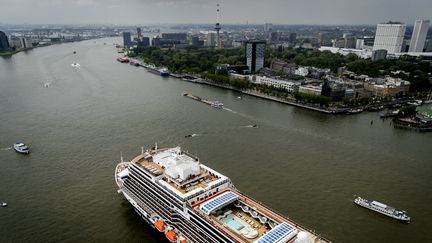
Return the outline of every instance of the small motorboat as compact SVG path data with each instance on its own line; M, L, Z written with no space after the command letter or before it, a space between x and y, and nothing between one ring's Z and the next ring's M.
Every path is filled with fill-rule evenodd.
M5 202L0 202L0 206L3 207L5 207L9 205Z
M14 150L19 153L28 154L30 153L30 150L28 146L23 143L19 142L18 142L13 145Z

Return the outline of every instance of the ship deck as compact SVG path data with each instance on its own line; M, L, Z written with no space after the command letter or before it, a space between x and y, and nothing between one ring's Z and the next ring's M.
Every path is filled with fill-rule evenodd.
M199 206L207 201L194 205L194 209L210 221L219 226L219 228L235 239L241 242L254 242L269 231L278 224L285 222L296 228L299 232L303 232L307 235L307 239L311 242L320 243L331 242L314 233L290 219L284 217L272 210L266 207L261 203L237 191L234 192L239 196L239 200L242 205L257 212L269 220L264 223L260 222L259 218L252 216L251 212L244 211L243 208L230 204L217 211L216 213L208 216L202 212ZM257 231L257 235L252 238L245 237L241 230L245 228ZM232 219L237 222L232 223Z
M227 206L224 210L217 214L209 216L211 219L218 222L220 224L225 228L229 230L237 236L237 237L242 239L247 242L253 242L270 230L271 228L260 222L247 213L244 212L240 209L233 206ZM255 231L256 233L253 238L248 238L243 235L241 230L248 231Z
M165 173L165 169L157 163L151 160L147 160L142 156L137 157L134 162L150 174L155 177L160 175L165 174L165 176L162 180L166 182L180 193L185 194L195 189L200 188L207 188L208 184L209 183L220 178L201 167L200 170L200 174L192 177L187 180L182 180L178 178L176 179L172 178L167 175Z

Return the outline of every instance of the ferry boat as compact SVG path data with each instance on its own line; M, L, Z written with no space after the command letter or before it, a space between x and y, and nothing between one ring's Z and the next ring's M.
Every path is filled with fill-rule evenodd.
M368 200L360 197L356 197L353 202L358 205L374 211L385 215L401 221L409 223L410 222L410 218L406 213L406 212L402 210L398 210L385 204L375 201Z
M13 146L14 150L19 153L28 154L30 153L30 148L26 145L25 144L20 142L16 142Z
M149 72L151 72L158 75L165 77L170 75L169 70L166 68L158 68L152 65L151 65L147 67Z
M116 59L118 60L117 61L121 62L122 63L129 63L130 61L128 58L124 57L120 57Z
M129 162L121 162L116 166L114 175L118 190L130 203L138 214L149 224L166 237L169 242L255 242L259 243L270 242L282 242L309 243L330 242L312 231L285 217L237 190L228 177L202 164L198 158L179 147L158 149L157 144L154 148L144 151Z

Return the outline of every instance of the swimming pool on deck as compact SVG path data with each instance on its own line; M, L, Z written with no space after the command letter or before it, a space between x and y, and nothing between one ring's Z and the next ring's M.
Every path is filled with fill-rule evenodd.
M222 219L228 226L234 230L239 231L245 227L240 223L234 219L232 215L228 215L226 218Z

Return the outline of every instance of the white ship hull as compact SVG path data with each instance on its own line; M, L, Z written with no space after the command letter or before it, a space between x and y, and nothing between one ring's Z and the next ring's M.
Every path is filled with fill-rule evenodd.
M168 241L175 243L202 242L275 242L281 243L294 242L297 238L303 242L312 243L329 242L317 235L269 209L238 191L227 177L203 165L199 165L198 158L176 148L158 150L157 148L137 157L130 162L123 162L117 165L115 172L115 180L119 188L118 192L122 194L134 208L137 213L151 226L166 236ZM280 238L276 240L267 240L275 236ZM182 173L189 174L176 174L176 169ZM174 166L180 164L178 168Z
M375 201L371 201L364 199L360 197L357 197L354 201L354 203L360 206L376 212L387 216L401 221L409 223L410 221L410 217L408 217L404 211L398 210L395 209L386 205Z

